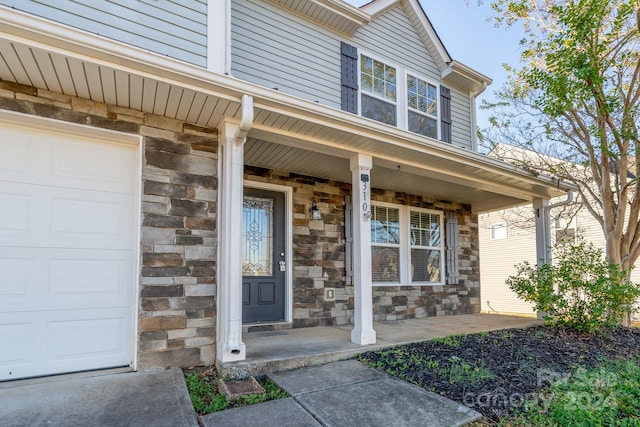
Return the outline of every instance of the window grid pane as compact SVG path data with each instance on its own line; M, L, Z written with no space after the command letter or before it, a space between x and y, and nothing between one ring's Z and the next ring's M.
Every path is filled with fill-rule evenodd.
M410 218L411 247L441 247L440 215L431 213L424 212L410 211Z
M382 62L373 59L365 55L361 55L361 73L362 91L372 93L385 99L395 103L397 96L396 69Z
M409 100L411 100L409 104L410 107L431 116L436 117L438 113L437 108L437 87L413 76L408 75L407 94Z
M371 231L371 238L372 244L385 244L400 245L400 220L399 209L380 206L372 206Z

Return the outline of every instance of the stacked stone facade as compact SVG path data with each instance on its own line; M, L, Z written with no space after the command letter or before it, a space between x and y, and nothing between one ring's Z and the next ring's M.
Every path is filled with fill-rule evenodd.
M142 136L141 219L141 247L138 319L138 369L172 366L188 366L212 364L215 358L216 300L217 130L198 127L177 120L7 82L0 82L0 109L8 110ZM250 181L282 185L293 189L293 328L348 324L353 322L353 285L348 281L345 259L345 197L350 195L352 184L279 171L246 166L245 178ZM471 213L469 206L384 190L373 190L372 200L445 211L455 211L459 224L459 284L430 286L375 286L374 291L374 320L389 321L430 316L480 312L477 216ZM309 210L314 200L322 212L322 220L309 219ZM334 298L326 299L326 288L334 289Z
M139 288L138 368L143 369L170 366L190 366L213 363L215 355L215 289L217 168L217 130L197 127L175 120L138 111L51 92L8 82L0 82L0 109L13 111L142 136L143 155L141 191L141 274Z
M347 284L345 258L345 197L351 193L351 184L289 173L285 171L269 170L246 166L244 175L247 180L287 186L293 189L294 208L293 221L293 327L304 327L328 325L341 325L353 323L353 285ZM387 190L373 189L371 199L376 201L429 209L455 212L458 220L459 284L412 286L373 286L374 321L392 321L431 316L478 313L480 309L478 222L477 215L471 213L470 206ZM309 209L314 199L322 212L322 220L309 220ZM325 301L325 288L335 288L335 301Z

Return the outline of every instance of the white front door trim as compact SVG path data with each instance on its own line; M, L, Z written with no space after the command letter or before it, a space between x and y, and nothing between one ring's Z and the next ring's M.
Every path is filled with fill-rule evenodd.
M285 199L285 251L286 255L285 260L286 264L285 285L285 322L293 322L293 259L292 255L293 251L292 239L293 231L293 190L291 187L268 183L245 180L243 185L246 187L284 193Z

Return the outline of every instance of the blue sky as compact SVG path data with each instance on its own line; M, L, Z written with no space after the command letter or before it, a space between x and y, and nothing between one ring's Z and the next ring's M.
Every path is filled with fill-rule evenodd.
M483 99L494 100L493 92L498 89L506 79L506 73L502 67L503 62L517 67L519 60L519 40L523 34L514 29L496 28L488 19L492 14L489 4L491 0L484 0L483 4L479 6L477 0L470 0L467 7L465 0L419 0L422 6L452 58L469 66L493 79L493 84L478 97L478 108ZM489 112L478 109L478 127L483 128L488 126ZM347 0L352 4L359 6L370 0Z

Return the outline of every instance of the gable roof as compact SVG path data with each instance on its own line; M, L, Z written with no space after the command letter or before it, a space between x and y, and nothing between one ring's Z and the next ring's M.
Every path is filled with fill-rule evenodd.
M492 82L490 78L455 60L450 55L418 0L374 0L358 8L342 0L269 0L272 2L297 13L334 31L351 36L360 28L395 7L400 6L406 14L431 56L440 72L443 82L476 95L483 91Z

